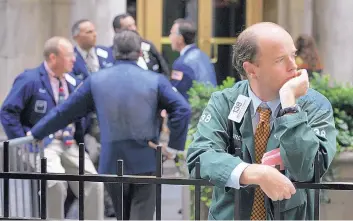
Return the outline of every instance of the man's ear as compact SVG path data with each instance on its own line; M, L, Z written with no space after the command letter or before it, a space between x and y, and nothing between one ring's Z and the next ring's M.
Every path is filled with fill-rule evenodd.
M56 62L57 56L53 53L52 52L49 56L49 60L54 61Z
M256 77L255 72L255 65L247 61L246 60L243 64L243 68L245 71L248 78L251 78Z

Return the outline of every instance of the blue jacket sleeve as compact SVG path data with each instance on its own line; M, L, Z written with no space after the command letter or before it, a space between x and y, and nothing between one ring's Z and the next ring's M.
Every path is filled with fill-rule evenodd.
M185 65L181 66L180 64L177 68L173 69L172 73L171 74L171 79L170 81L173 86L187 99L188 97L187 93L192 86L193 84L193 80L195 80L195 75L192 69L189 67ZM178 72L182 72L182 79L180 80L178 79L180 74L181 73L177 74Z
M33 81L30 81L26 75L26 72L19 75L15 80L11 90L10 91L2 106L0 116L2 125L8 138L8 139L12 139L25 136L25 133L30 129L24 127L21 123L20 116L27 103L31 97L33 92Z
M53 109L34 126L31 130L33 137L40 140L73 122L78 120L85 115L90 112L94 110L94 103L93 98L91 92L91 78L89 77L83 82L82 86L78 87L74 93L72 93L66 101Z
M191 116L191 110L190 106L184 98L178 92L174 90L171 84L166 77L161 75L159 78L158 96L159 98L159 108L167 111L169 117L168 124L170 131L170 137L169 146L174 149L180 150L184 150L187 134L189 121Z

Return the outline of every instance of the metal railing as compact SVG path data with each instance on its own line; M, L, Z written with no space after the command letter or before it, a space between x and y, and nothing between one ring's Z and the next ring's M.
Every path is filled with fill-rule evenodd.
M39 180L10 179L8 183L2 181L4 180L0 180L0 208L4 208L3 207L5 197L8 197L11 205L8 212L11 216L15 216L19 217L26 216L34 217L39 216L39 197L38 193L39 187ZM3 172L4 164L8 165L9 171L13 171L27 173L31 173L36 171L36 167L34 167L28 162L33 161L33 157L40 154L39 152L33 155L29 155L29 150L28 145L20 145L24 142L26 143L31 141L33 138L29 137L17 139L11 141L11 148L5 154L3 148L2 141L6 140L6 136L1 138L0 153L0 157L1 161L0 168L0 172ZM4 197L5 192L4 189L7 184L9 185L9 192L8 190ZM0 211L0 216L4 215L2 209ZM9 157L2 157L6 154ZM5 162L8 161L9 163Z
M195 186L194 196L195 198L195 220L200 220L201 192L201 186L214 186L209 181L201 179L200 174L200 163L196 161L195 173L195 178L162 178L162 152L161 146L157 146L157 167L156 176L136 176L124 175L123 170L123 160L117 160L117 175L84 175L84 169L85 151L84 144L79 145L79 174L56 174L52 173L48 174L46 170L47 162L45 157L41 155L41 168L40 173L36 172L31 173L17 172L9 172L9 151L10 147L32 142L33 137L27 137L3 142L3 147L4 151L3 158L3 171L0 175L0 179L4 179L3 186L3 203L4 201L3 215L0 220L41 220L47 218L46 209L46 188L48 180L75 181L79 181L79 220L84 220L84 182L92 182L115 183L119 183L119 201L117 218L123 220L123 184L152 184L156 185L156 220L161 220L161 203L162 185L184 185ZM30 180L40 180L40 218L28 217L10 217L9 210L9 179ZM353 183L343 182L330 182L320 183L319 158L317 153L314 166L314 182L310 183L294 182L294 186L298 189L315 189L315 212L314 216L315 220L319 220L320 216L320 189L337 190L353 190ZM240 204L241 198L239 190L235 190L234 199L235 203L234 220L240 220ZM280 220L280 207L281 201L274 202L274 219ZM234 154L240 156L242 151L238 148Z

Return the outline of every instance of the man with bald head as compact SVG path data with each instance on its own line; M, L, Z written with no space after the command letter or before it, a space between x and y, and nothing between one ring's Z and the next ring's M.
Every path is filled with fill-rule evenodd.
M212 96L199 121L193 142L188 148L187 161L190 174L195 176L195 162L200 159L201 171L201 177L210 181L215 185L208 219L225 220L234 219L234 190L239 188L241 197L240 209L240 220L255 220L274 219L274 201L280 201L280 219L296 219L307 220L314 219L314 190L302 189L296 190L292 182L311 182L314 178L314 159L318 153L320 160L320 178L325 173L331 163L336 151L336 134L331 104L323 95L309 88L308 74L306 70L298 70L295 61L296 49L292 38L284 29L275 24L264 22L249 27L240 34L233 48L233 63L238 72L246 79L237 83L231 88L216 92ZM281 172L273 167L280 164ZM234 153L240 149L241 153L240 157Z
M25 136L37 122L41 119L52 109L67 99L71 93L73 93L80 82L67 73L72 71L75 60L74 50L72 45L67 39L60 37L52 37L44 44L44 62L37 67L32 69L28 69L16 77L13 86L4 102L2 106L0 115L2 124L8 138L11 139ZM47 173L66 173L78 174L79 150L77 144L83 142L82 125L78 122L67 125L44 139L44 155L47 159ZM48 218L58 220L64 219L64 203L67 193L68 184L75 195L78 196L78 183L74 182L56 181L48 181L47 198L47 212ZM89 219L100 220L104 218L103 213L103 184L85 182L85 219ZM92 174L98 173L86 152L85 159L85 173ZM30 164L40 172L40 159L38 154L35 156L30 156ZM30 147L31 154L33 155L40 150Z

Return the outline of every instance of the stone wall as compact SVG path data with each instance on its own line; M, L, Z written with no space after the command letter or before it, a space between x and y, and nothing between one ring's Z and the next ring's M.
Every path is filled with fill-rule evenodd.
M111 45L113 36L112 24L112 20L115 15L126 11L126 0L0 0L0 65L1 69L0 94L0 105L7 95L12 85L14 78L25 69L36 67L42 60L42 54L44 42L51 36L58 35L71 38L70 30L73 23L79 19L86 18L90 19L95 23L98 34L98 44Z
M341 82L353 82L353 43L352 45L353 37L353 31L351 28L353 24L352 13L353 1L338 0L334 1L328 0L314 0L314 35L317 40L325 68L325 72L333 76L333 78Z

